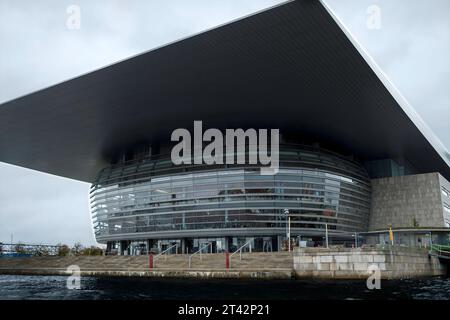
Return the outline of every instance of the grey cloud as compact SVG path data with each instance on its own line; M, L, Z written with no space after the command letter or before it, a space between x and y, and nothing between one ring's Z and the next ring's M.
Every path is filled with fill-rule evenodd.
M448 89L450 82L450 61L448 57L450 50L450 22L447 15L450 10L450 2L446 0L417 1L397 0L328 0L326 1L360 43L369 53L394 84L432 129L440 140L449 148L450 144L450 129L448 123L450 116L450 93ZM378 5L381 10L381 30L370 30L366 27L367 9L372 4Z

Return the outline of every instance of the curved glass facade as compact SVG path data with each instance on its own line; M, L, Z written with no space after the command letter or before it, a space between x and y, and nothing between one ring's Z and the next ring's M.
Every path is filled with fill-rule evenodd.
M330 152L309 147L288 145L280 147L280 171L274 176L260 175L260 166L244 165L204 165L174 166L169 157L148 157L126 162L106 168L99 173L98 178L91 188L91 207L96 237L100 242L131 239L176 239L196 236L215 237L239 235L273 235L285 233L287 223L286 208L289 213L292 233L306 235L323 234L326 223L330 232L336 234L347 234L367 230L370 206L370 182L364 169L360 164Z

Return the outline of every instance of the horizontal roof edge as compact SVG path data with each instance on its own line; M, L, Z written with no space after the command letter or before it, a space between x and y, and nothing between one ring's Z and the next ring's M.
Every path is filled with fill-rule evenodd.
M361 45L335 13L331 9L325 1L326 0L320 0L321 4L322 4L350 41L377 76L391 95L424 137L433 147L438 153L449 167L450 169L450 154L448 150L439 138L434 133L413 107L410 104L397 88L389 79L376 62L370 55L365 48Z

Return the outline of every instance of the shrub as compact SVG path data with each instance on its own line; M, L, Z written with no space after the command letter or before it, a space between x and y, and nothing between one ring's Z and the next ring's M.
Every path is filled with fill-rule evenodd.
M91 248L86 248L82 250L81 254L83 255L90 256L96 256L103 255L103 250L100 248L93 246L89 247Z
M69 255L70 251L70 250L69 246L68 246L64 244L58 244L59 248L58 249L58 256L65 256Z

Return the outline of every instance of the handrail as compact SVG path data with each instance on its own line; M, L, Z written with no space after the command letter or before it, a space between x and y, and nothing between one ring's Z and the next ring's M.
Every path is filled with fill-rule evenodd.
M444 245L436 244L432 244L431 247L434 248L438 248L438 250L442 250L442 248L447 249L442 251L450 251L450 245Z
M430 248L430 254L434 253L433 252L433 251L437 253L437 255L442 256L450 256L450 246L446 245L442 245L433 244Z
M154 257L154 261L155 260L170 250L175 247L178 247L178 244L175 244L171 246L165 250L161 252L157 255Z
M249 245L249 249L251 253L251 244L252 240L251 240L247 242L234 252L230 255L230 258L235 254L238 252L240 252L242 255L242 249L248 245Z
M207 244L203 246L197 251L190 255L189 254L189 258L188 265L190 269L191 267L191 261L192 257L198 253L200 254L200 258L202 261L202 255L201 255L204 248L206 248L211 245L211 254L212 252L212 242L208 242Z
M252 249L251 244L252 240L251 240L247 242L234 252L229 256L230 269L231 267L231 260L232 256L239 252L240 254L240 260L242 260L242 252L243 248L247 246L248 244L249 248L249 252L252 252Z

